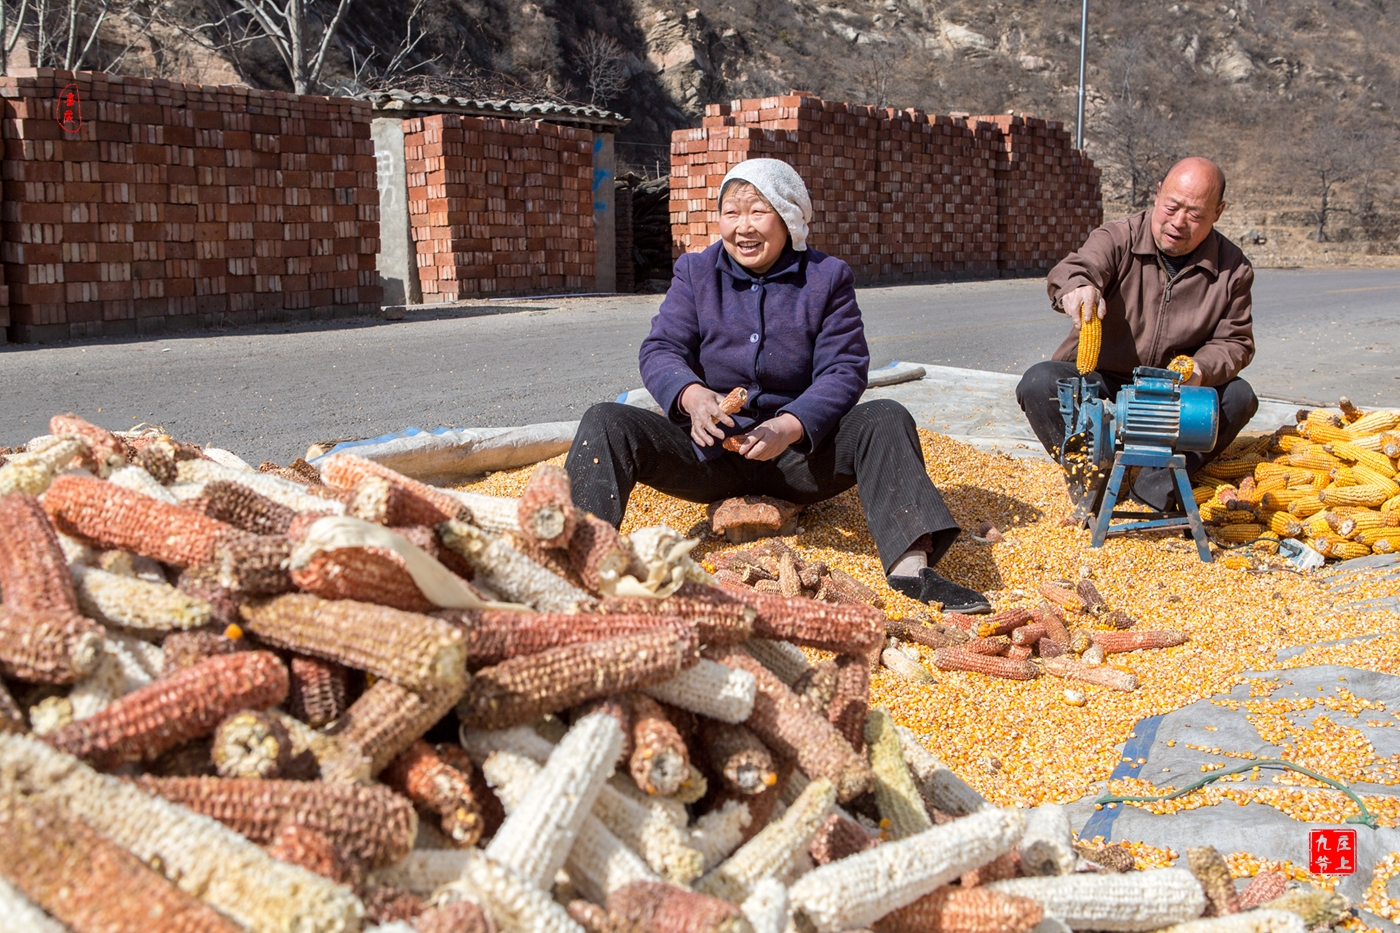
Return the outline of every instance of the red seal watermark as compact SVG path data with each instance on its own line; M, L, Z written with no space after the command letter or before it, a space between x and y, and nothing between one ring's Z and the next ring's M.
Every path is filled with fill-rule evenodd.
M1309 871L1315 874L1328 875L1349 875L1355 873L1357 831L1353 829L1326 829L1309 831L1309 848L1310 852Z
M82 122L81 109L81 102L77 84L70 84L64 90L58 100L58 105L56 109L56 120L66 133L77 134L81 131Z

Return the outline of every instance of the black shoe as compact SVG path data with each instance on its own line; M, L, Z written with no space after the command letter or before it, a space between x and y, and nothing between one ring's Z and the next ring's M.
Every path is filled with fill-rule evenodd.
M982 594L952 582L929 568L922 568L917 577L903 576L889 576L886 581L892 589L921 602L941 604L946 611L969 615L986 614L992 611L990 604Z

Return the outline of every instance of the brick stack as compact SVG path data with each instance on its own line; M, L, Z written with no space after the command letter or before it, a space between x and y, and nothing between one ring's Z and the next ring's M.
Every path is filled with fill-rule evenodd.
M815 212L808 242L847 261L860 283L888 283L1046 268L1083 240L1102 217L1097 168L1069 146L1068 137L1057 125L1036 120L929 115L915 110L882 110L820 100L806 93L708 106L701 128L673 133L671 208L676 252L701 250L717 239L719 182L733 165L748 158L771 157L792 163L810 187Z
M404 120L405 150L410 217L424 302L439 302L479 296L589 290L595 286L596 241L593 232L591 131L563 125L438 113Z
M21 69L0 81L5 151L3 256L11 303L10 337L22 341L139 333L190 327L365 313L379 308L381 292L374 261L378 250L378 196L367 102L49 69ZM69 84L77 86L83 123L76 133L67 131L54 119L59 95Z

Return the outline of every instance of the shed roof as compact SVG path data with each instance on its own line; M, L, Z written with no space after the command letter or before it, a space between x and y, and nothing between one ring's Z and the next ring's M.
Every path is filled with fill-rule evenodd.
M458 113L476 116L489 116L510 119L529 119L580 126L611 132L631 121L622 114L591 106L545 102L532 102L513 100L481 100L443 95L394 90L359 95L369 101L375 112L390 112L405 116L445 113Z

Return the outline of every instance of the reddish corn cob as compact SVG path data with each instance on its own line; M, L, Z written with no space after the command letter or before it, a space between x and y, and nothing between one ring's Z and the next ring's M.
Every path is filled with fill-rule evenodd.
M1251 910L1284 894L1286 890L1286 877L1279 872L1265 871L1255 876L1238 895L1238 906L1241 911Z
M1126 630L1136 625L1136 620L1121 610L1114 610L1107 613L1101 620L1104 624L1108 625L1117 630Z
M550 650L531 656L510 659L477 672L456 712L466 725L481 728L498 729L528 723L545 714L559 711L590 699L649 686L667 680L695 663L697 647L693 633L678 633L674 628L664 627L645 632Z
M690 773L690 757L685 741L660 704L643 694L633 693L625 696L625 702L630 708L633 740L628 765L631 774L639 789L651 795L672 796Z
M459 683L421 693L415 692L390 680L380 679L364 692L328 730L339 739L361 752L369 761L371 775L376 774L447 714L462 695L463 685Z
M605 908L583 899L577 898L570 901L566 908L569 917L583 929L585 933L632 933L635 929L634 925L609 913Z
M177 462L173 454L164 446L152 445L140 449L135 458L135 463L147 472L163 486L168 486L174 483L178 478Z
M1108 654L1123 653L1141 649L1169 648L1183 644L1189 639L1184 632L1174 630L1156 631L1133 631L1091 632L1091 639Z
M724 413L730 415L738 413L747 403L749 394L746 388L736 387L729 392L720 402L720 410Z
M1030 611L1020 607L1007 610L974 622L970 633L977 637L990 637L1008 634L1032 621L1033 617Z
M522 534L543 546L553 548L567 548L577 524L577 516L572 502L569 479L563 468L553 464L543 463L536 467L519 499L518 508L518 520Z
M289 691L285 707L292 716L316 728L326 725L343 713L346 708L350 670L338 663L308 656L293 654L289 660Z
M13 794L0 803L0 872L39 907L78 933L144 933L155 928L172 933L235 933L241 928L166 879L121 846L101 836L75 818L55 808L34 804Z
M103 652L102 626L71 611L26 611L0 607L0 673L23 680L41 683L68 684L76 682L94 671L101 660Z
M1240 912L1239 899L1230 870L1221 853L1212 846L1187 847L1188 865L1190 870L1200 884L1206 896L1206 906L1202 917L1224 916Z
M220 585L218 578L218 568L211 564L187 568L180 573L175 586L181 592L201 600L210 606L210 622L222 627L239 621L238 607L243 597Z
M168 677L181 669L189 667L211 657L230 654L245 647L241 638L230 638L227 627L216 625L170 633L162 641L162 650L164 661L163 676Z
M888 914L873 924L874 933L902 933L909 930L927 931L931 933L1026 933L1043 920L1044 912L1040 905L1032 899L998 892L979 887L968 889L945 885L915 901Z
M380 477L389 484L390 490L385 503L383 525L424 525L435 526L441 522L458 518L464 507L448 494L411 479L393 470L366 459L343 453L324 458L319 474L329 486L349 490L368 476Z
M1082 611L1086 608L1084 602L1078 594L1062 586L1051 583L1042 583L1038 591L1042 597L1063 609L1074 611Z
M824 865L864 851L878 844L878 840L857 823L837 813L831 813L808 846L809 854L818 865Z
M243 485L227 480L217 480L205 484L203 494L187 505L209 517L226 523L246 532L259 535L285 535L297 513L293 509L273 501Z
M1077 581L1075 591L1083 603L1086 611L1093 615L1098 616L1105 614L1108 610L1107 602L1088 578Z
M215 733L211 750L211 757L220 776L234 778L273 779L286 776L292 759L292 741L285 726L276 718L264 712L248 710L230 716L221 723Z
M480 809L471 787L470 770L464 773L446 762L428 742L416 740L408 749L393 760L380 775L380 780L390 788L402 794L423 810L432 814L439 822L444 833L458 846L474 846L482 836L483 824Z
M429 908L414 919L413 926L417 933L495 933L496 928L480 905L471 900L460 900Z
M399 923L412 924L426 909L426 905L422 898L411 892L391 885L375 884L363 892L362 899L365 909L365 920L376 927Z
M1015 680L1029 680L1038 676L1039 670L1033 663L1027 660L1020 660L977 654L962 648L941 648L934 652L934 663L940 670L951 671L970 671Z
M279 860L305 869L340 884L354 884L358 879L359 872L354 862L343 857L337 852L335 846L324 833L293 821L289 821L281 826L267 849L269 855Z
M1036 645L1046 634L1046 626L1041 622L1035 622L1014 630L1011 634L1012 645L1030 647Z
M760 793L776 784L777 775L772 756L767 748L753 732L744 726L727 724L707 719L701 722L699 747L703 749L708 762L714 773L722 779L725 790L731 793L746 796Z
M905 619L886 620L884 624L886 633L903 641L910 641L933 649L961 644L968 640L967 634L961 629L943 626L923 624L917 620Z
M288 688L286 667L270 652L239 652L208 659L115 700L91 718L69 723L43 738L55 748L85 759L101 770L127 762L156 759L164 752L213 730L226 716L244 709L269 707L284 700Z
M795 763L811 778L825 777L832 781L840 801L847 801L870 787L873 778L868 764L830 724L750 655L738 647L706 648L705 656L712 661L748 671L758 683L753 713L745 723L772 752Z
M804 646L844 653L861 654L880 643L884 635L884 613L870 606L853 604L832 605L803 598L772 596L741 588L710 588L702 584L688 583L678 589L677 595L688 596L697 595L708 589L722 592L726 597L757 610L753 631L756 637L787 641Z
M348 600L328 601L304 594L292 594L245 604L241 611L245 628L270 644L337 662L387 678L416 690L461 682L465 675L465 650L460 632L442 620L376 605Z
M1004 655L1010 645L1010 638L1006 636L992 636L983 638L974 638L959 646L955 646L956 649L967 653L989 656Z
M727 590L693 583L684 583L673 596L660 600L632 597L618 597L599 600L593 607L584 607L583 611L604 614L632 614L663 615L678 618L695 628L702 644L737 644L753 636L757 611L727 596Z
M1033 610L1033 614L1038 622L1044 625L1046 630L1046 637L1056 642L1062 646L1068 647L1071 639L1070 634L1065 625L1063 614L1058 607L1048 601L1042 603Z
M292 541L286 536L261 536L236 531L219 541L213 554L219 586L238 596L271 595L287 592L295 588L289 569L292 547Z
M71 575L53 527L38 499L21 491L0 496L0 526L5 529L0 535L0 590L5 606L13 610L77 612L77 602Z
M575 529L569 540L568 549L570 562L587 588L596 592L602 587L608 586L625 573L632 559L631 547L615 528L607 522L590 514L585 514L578 517Z
M57 530L96 547L127 551L180 567L186 567L209 562L219 541L228 535L239 533L231 526L180 506L172 506L136 492L92 478L69 474L57 477L45 494L43 506Z
M425 597L406 568L403 558L394 551L384 548L367 546L318 551L291 570L291 580L303 591L331 600L353 600L381 605L416 613L430 613L438 607Z
M859 754L865 754L864 724L869 710L870 665L865 658L855 655L841 655L836 659L837 673L834 693L826 708L827 719Z
M808 668L792 681L790 685L795 693L807 699L817 710L826 713L835 695L838 670L836 663L831 660L823 660Z
M77 435L87 444L87 450L80 457L82 464L100 477L105 478L114 470L119 469L126 464L126 447L114 434L71 413L51 417L48 431L52 435Z
M608 911L631 923L639 933L741 933L750 927L739 907L719 899L658 882L632 882L607 895Z
M1045 673L1068 680L1095 684L1120 692L1130 692L1138 688L1138 680L1135 675L1107 667L1090 667L1068 656L1058 657L1042 657L1042 668Z
M1005 656L1010 659L1015 660L1028 660L1032 655L1032 651L1029 646L1021 645L1012 645L1007 650Z
M412 848L418 822L411 803L381 785L272 780L268 781L218 778L157 778L141 776L134 783L143 790L215 819L259 845L271 844L284 824L290 821L323 833L342 857L356 858L370 867L386 866L404 857Z
M664 615L642 614L533 613L504 610L442 610L434 614L463 631L466 647L466 664L472 668L497 664L510 658L522 657L553 649L669 627L681 632L690 627L678 619ZM652 602L664 605L666 600Z

